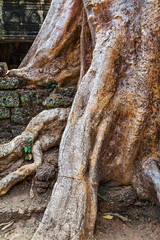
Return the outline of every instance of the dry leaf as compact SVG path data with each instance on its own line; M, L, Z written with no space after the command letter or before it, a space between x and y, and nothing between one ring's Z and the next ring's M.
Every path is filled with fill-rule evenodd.
M32 154L28 154L29 160L32 160Z
M109 215L105 215L102 217L109 220L113 219L113 216Z

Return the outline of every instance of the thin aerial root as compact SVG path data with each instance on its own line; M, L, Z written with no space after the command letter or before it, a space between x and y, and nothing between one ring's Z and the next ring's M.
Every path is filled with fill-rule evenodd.
M0 196L1 196L8 192L11 187L17 183L23 180L28 176L36 171L37 167L41 165L42 163L43 157L42 148L41 150L41 145L40 141L36 141L33 147L32 153L33 155L34 163L28 164L19 168L15 171L9 174L1 180L0 181Z
M4 195L12 186L19 182L23 180L28 176L36 171L37 167L42 164L43 156L43 151L45 151L52 146L53 146L59 142L62 134L63 129L67 120L70 109L52 109L50 110L46 110L42 112L32 119L22 134L14 139L9 143L0 146L0 158L7 157L8 161L12 159L19 159L19 157L23 155L25 145L27 145L29 137L32 139L32 154L34 163L29 164L25 165L10 173L6 176L0 180L0 196ZM51 136L45 133L45 129L48 123L49 124L54 121L55 123L54 127L52 124L49 128L53 128L50 132L52 132ZM36 137L39 139L35 141Z
M33 118L27 126L24 132L20 135L15 138L10 142L6 144L0 145L0 159L2 159L7 156L8 156L9 159L14 159L22 156L24 147L28 144L28 142L29 136L32 140L32 144L33 143L35 139L36 139L40 132L44 127L48 123L52 121L53 121L57 122L57 126L59 122L63 122L67 121L68 116L69 112L70 109L68 107L67 109L61 108L55 108L57 109L45 110L37 115L37 116Z

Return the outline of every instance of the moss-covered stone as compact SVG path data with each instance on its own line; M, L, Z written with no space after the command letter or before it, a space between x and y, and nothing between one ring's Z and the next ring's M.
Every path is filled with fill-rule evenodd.
M32 99L32 104L35 105L42 105L42 103L47 96L48 98L49 93L49 90L37 90L39 91L35 91Z
M23 106L39 105L42 105L42 103L47 96L49 95L49 91L47 90L34 90L30 91L24 91L24 92L20 94L20 99L22 107Z
M18 107L19 105L19 96L17 92L11 91L0 91L0 107Z
M52 93L47 99L43 101L42 105L47 108L65 107L71 106L73 99L68 97L62 96L61 95Z
M5 90L10 89L17 89L19 87L20 83L17 77L3 78L1 76L0 81L0 89L5 89L3 90L7 89Z
M0 108L0 119L6 119L10 117L10 110L6 108Z
M63 88L65 87L61 87L56 89L56 93L65 97L74 98L74 97L76 93L77 89L76 87L67 87Z
M30 92L27 91L27 92L22 93L20 96L21 105L24 106L28 106L32 104L33 91L32 93L32 91Z
M44 109L43 107L38 106L36 107L30 107L16 108L12 109L12 111L11 120L12 124L24 125L28 124L32 117L33 117Z

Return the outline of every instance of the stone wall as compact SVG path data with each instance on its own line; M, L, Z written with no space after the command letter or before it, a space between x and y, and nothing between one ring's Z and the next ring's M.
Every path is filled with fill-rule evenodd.
M44 20L50 6L51 0L11 0L0 0L0 62L7 62L9 69L17 68L25 56L33 42Z
M16 40L20 39L21 40L33 40L36 36L40 28L49 8L51 0L37 0L33 1L29 0L0 0L0 40Z
M71 105L76 91L75 87L65 88L56 88L56 83L54 91L52 86L48 85L40 89L27 89L18 78L12 78L6 77L4 78L0 78L0 143L8 142L10 140L21 133L29 122L31 118L35 116L40 112L45 109L60 107L67 107Z
M34 90L29 90L21 88L20 83L20 81L16 78L4 78L6 79L1 78L0 81L0 143L5 142L10 140L14 137L20 134L30 120L34 116L45 108L45 107L41 105L44 100L49 94L49 90L43 89Z

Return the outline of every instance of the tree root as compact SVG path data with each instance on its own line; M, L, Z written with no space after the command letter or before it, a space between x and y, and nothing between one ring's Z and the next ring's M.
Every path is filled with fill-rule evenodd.
M160 179L159 160L155 157L148 157L141 163L141 167L140 171L137 172L137 182L136 180L133 184L136 189L139 196L143 199L150 199L151 201L155 201L156 197L158 201L157 203L159 204L160 200Z
M118 213L105 213L105 215L111 215L111 216L119 218L121 220L128 225L129 221L131 223L132 222L131 219L130 219L127 217L125 217L121 215Z
M33 163L22 166L9 174L0 180L0 196L4 195L12 186L19 182L23 180L28 176L36 171L37 167L41 165L43 160L43 151L45 151L51 147L59 144L61 137L63 131L68 117L69 109L54 109L50 110L46 110L37 115L35 118L33 118L26 128L24 132L19 136L12 140L10 143L0 146L0 160L3 161L4 159L9 162L16 159L21 158L24 153L24 148L28 143L29 136L32 140L33 145L32 150L32 154L34 162Z

